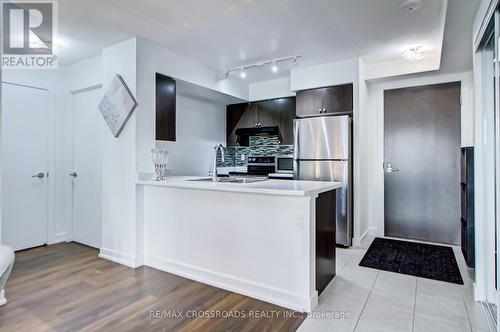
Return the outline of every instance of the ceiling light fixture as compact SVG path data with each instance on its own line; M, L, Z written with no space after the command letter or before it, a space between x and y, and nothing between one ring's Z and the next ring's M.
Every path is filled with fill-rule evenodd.
M298 55L294 56L276 59L260 62L243 66L243 67L234 68L227 70L225 76L227 80L232 72L239 72L240 79L246 79L247 75L246 71L249 69L271 65L271 71L276 74L279 70L278 63L293 61L294 66L298 64L298 59L303 56Z
M408 49L402 52L401 57L406 60L411 61L417 61L423 59L426 53L424 47L421 45L417 46L415 46Z

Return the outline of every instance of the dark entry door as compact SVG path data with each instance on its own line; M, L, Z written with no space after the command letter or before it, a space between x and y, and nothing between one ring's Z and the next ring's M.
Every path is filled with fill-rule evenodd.
M453 244L460 244L460 82L390 90L384 91L385 159L385 235L390 236Z

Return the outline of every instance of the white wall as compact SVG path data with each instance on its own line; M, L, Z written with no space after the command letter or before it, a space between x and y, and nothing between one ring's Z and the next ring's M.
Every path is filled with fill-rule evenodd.
M130 266L140 265L137 242L136 221L136 192L135 188L136 172L136 111L132 115L119 137L115 138L108 129L102 136L102 193L103 197L102 210L102 240L101 257L108 258ZM120 74L133 95L136 95L137 87L136 66L137 42L135 38L104 49L102 53L102 79L105 91L116 73Z
M370 190L372 179L369 174L369 169L372 165L371 160L373 157L373 148L371 144L367 144L370 139L366 137L373 125L374 121L366 111L369 106L368 93L368 85L366 81L366 68L364 63L360 58L358 76L359 76L358 95L359 106L355 115L355 122L354 126L356 131L354 136L355 144L354 154L355 158L354 195L354 237L353 241L355 246L360 247L364 245L362 242L369 227L369 222L370 218L369 213L371 203Z
M291 90L296 91L317 88L355 82L355 86L357 84L358 76L358 59L356 58L346 60L327 63L311 66L306 66L292 69L290 75L290 84Z
M98 85L102 85L102 56L101 55L88 59L87 59L69 66L67 66L63 69L63 73L65 82L64 91L70 92L88 88Z
M360 174L362 181L363 196L360 202L363 218L361 233L369 233L380 236L384 235L384 174L382 166L384 162L384 113L383 94L384 90L433 84L461 81L462 85L462 105L461 109L462 137L462 146L474 145L474 99L472 75L470 71L465 73L451 74L446 75L432 74L402 77L398 79L369 83L367 89L366 100L361 102L365 106L361 108L360 113L361 125L359 146L366 148L361 152L360 160L362 167Z
M290 81L289 77L282 78L252 83L249 86L249 101L255 101L271 99L286 97L295 96L295 92L291 90Z
M219 75L215 70L169 51L144 39L139 38L137 50L137 97L139 104L137 111L137 166L138 172L152 172L153 168L150 151L155 145L155 73L159 73L176 79L195 84L210 90L235 96L239 98L248 99L249 89L247 83L237 79L220 80ZM206 106L206 112L202 112L202 102L181 97L177 105L177 143L167 143L168 148L172 153L170 157L170 163L174 174L184 173L188 170L196 170L198 175L205 166L207 154L215 143L225 143L225 114L222 119L222 105L216 106L207 101ZM208 151L197 155L189 155L190 148L199 152L203 150ZM179 165L191 165L198 162L198 166L190 166L184 171ZM222 123L214 124L212 116L215 114ZM218 131L211 134L207 134L208 129ZM208 137L208 144L199 143ZM197 119L193 119L193 114L197 115ZM203 128L204 121L208 127ZM215 112L215 108L219 108L219 112ZM207 169L202 174L206 175Z
M226 105L206 100L180 94L178 93L176 106L177 112L176 126L177 142L157 142L158 147L166 148L169 152L169 172L173 175L186 175L207 176L212 164L213 152L213 147L218 144L224 144L226 140Z

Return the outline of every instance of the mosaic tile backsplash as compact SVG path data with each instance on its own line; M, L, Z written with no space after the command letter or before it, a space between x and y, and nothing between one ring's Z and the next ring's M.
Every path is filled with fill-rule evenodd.
M287 155L293 155L293 145L280 145L278 136L254 136L249 138L249 147L232 146L225 148L225 161L222 163L220 153L218 156L218 167L230 167L247 166L247 158L251 156L264 156Z

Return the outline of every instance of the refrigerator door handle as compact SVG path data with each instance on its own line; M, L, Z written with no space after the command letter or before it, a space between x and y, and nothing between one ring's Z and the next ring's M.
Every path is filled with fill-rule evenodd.
M299 124L298 120L294 120L294 143L293 156L294 160L297 160L299 157Z

